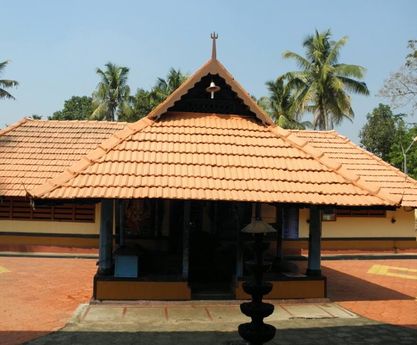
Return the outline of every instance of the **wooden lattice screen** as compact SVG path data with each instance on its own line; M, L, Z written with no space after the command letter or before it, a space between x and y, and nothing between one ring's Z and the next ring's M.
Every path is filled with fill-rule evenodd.
M356 209L342 208L338 208L340 209L336 209L336 215L339 217L385 217L386 215L386 210L382 209Z
M85 204L65 204L49 206L37 206L34 210L26 199L11 199L13 198L0 201L0 219L17 220L32 220L55 221L87 222L95 222L95 205Z

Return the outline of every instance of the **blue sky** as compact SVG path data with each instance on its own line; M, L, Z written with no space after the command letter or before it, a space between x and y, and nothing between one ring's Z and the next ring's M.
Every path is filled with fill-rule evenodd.
M346 121L336 129L358 143L358 133L369 112L383 100L376 96L385 79L402 64L407 53L406 45L409 39L417 39L417 1L405 0L295 1L218 1L214 0L206 1L114 1L45 1L0 0L3 34L0 43L0 61L12 60L1 78L19 80L20 86L12 92L17 101L0 100L0 128L25 116L36 114L47 116L62 108L64 101L74 95L90 95L99 81L94 70L110 61L130 68L129 84L134 92L138 87L150 88L158 77L164 77L171 66L191 74L209 58L211 46L209 35L213 30L219 33L218 58L250 93L258 97L267 94L264 82L296 67L293 63L282 59L282 51L290 50L302 53L302 40L316 29L320 31L330 28L335 39L347 35L350 41L342 51L340 62L359 64L367 68L366 81L372 96L353 96L353 106L356 116L353 123ZM409 122L416 122L415 117L409 117Z

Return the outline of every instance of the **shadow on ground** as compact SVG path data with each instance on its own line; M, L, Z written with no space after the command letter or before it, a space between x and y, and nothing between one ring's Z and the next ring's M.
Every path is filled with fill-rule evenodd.
M341 301L358 301L381 300L413 300L416 298L397 291L384 287L345 273L327 267L323 267L322 272L327 278L328 291L327 292L328 296L331 300L336 302Z
M275 339L267 344L284 345L319 345L352 344L415 345L417 337L417 330L377 323L363 318L351 319L291 320L277 323L278 330ZM96 332L71 330L71 327L67 327L62 330L37 339L26 344L35 345L46 345L59 344L64 345L81 344L102 345L106 344L163 345L201 345L205 344L216 345L245 345L236 332L206 331L143 332L110 332L104 331Z

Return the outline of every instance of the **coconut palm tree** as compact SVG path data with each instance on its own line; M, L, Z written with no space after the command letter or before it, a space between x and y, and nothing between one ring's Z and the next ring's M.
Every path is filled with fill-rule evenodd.
M348 92L351 92L359 94L368 95L369 91L365 83L357 80L363 78L365 70L362 66L339 63L339 57L341 48L347 43L348 38L344 37L337 41L331 41L331 34L330 30L320 33L316 30L315 34L307 37L303 43L306 53L305 57L291 51L287 51L282 54L284 58L295 60L301 70L286 73L282 76L288 80L288 86L295 91L295 101L298 105L301 112L307 111L313 113L313 125L315 129L325 130L330 129L339 124L346 118L352 120L355 115L351 106L351 99Z
M93 94L93 102L95 110L92 113L91 117L95 119L103 119L111 121L115 121L116 115L124 106L129 97L130 91L127 81L129 69L126 67L118 66L110 62L105 65L106 69L104 70L97 68L96 72L100 77L100 81L95 92Z
M139 88L135 95L129 97L128 104L123 105L119 119L130 122L135 121L147 115L149 112L163 101L187 79L187 75L183 74L179 69L177 70L171 68L166 78L158 78L156 83L150 91Z
M160 97L153 89L149 91L139 88L134 95L129 97L128 103L125 103L118 119L122 121L133 122L144 117L155 107L161 102Z
M0 99L3 98L14 99L16 98L7 91L4 89L14 87L18 85L18 82L14 80L0 79ZM9 61L5 60L7 61L0 62L0 75L7 65L8 65Z
M303 122L300 122L300 113L295 102L293 93L286 82L284 78L278 78L274 81L267 81L266 85L270 95L262 97L258 100L258 104L271 116L275 123L281 127L289 129L303 129L311 127L311 123L307 121Z
M153 89L160 101L161 102L180 86L187 78L187 75L183 74L180 69L176 70L173 68L171 68L168 73L166 78L158 78L157 82Z

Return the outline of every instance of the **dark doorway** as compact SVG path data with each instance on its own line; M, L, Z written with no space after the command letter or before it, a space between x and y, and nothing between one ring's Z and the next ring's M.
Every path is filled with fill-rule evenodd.
M214 298L212 299L231 298L236 276L236 270L239 252L239 247L240 231L244 226L250 222L251 212L250 204L230 202L194 201L191 204L190 216L189 263L189 280L193 295L193 298L199 299Z

